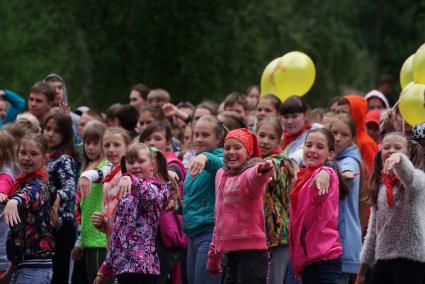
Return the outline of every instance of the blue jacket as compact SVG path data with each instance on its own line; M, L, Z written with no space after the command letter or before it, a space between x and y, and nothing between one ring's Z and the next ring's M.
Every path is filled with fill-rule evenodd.
M215 189L215 177L217 170L223 166L223 148L218 148L209 152L201 153L207 156L208 160L204 170L193 178L188 170L184 183L183 214L183 229L190 238L202 232L213 230L214 226Z
M359 208L360 175L360 167L363 163L358 147L355 144L336 154L336 161L340 172L349 171L359 174L352 179L353 180L345 181L349 188L349 193L344 199L339 201L339 207L338 230L340 235L340 239L343 246L343 254L341 258L342 262L342 272L349 273L357 273L360 266L360 253L362 246L360 221L358 216Z
M0 119L0 129L4 124L12 122L16 119L17 115L23 111L25 107L25 100L21 97L15 93L9 90L5 89L3 90L5 93L4 98L10 105L7 110L5 119Z

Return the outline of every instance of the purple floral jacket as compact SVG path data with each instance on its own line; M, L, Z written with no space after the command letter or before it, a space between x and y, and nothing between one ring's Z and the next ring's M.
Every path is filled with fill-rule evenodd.
M132 185L131 193L124 197L118 202L112 234L110 240L110 248L106 259L100 268L100 272L107 276L117 275L125 273L139 273L156 275L160 275L159 261L155 247L155 243L160 216L168 201L170 190L170 184L162 183L156 178L139 179L131 175Z

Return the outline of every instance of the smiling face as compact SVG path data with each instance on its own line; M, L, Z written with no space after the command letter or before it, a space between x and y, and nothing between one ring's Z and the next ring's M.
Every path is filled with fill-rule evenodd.
M224 163L231 169L235 169L240 167L248 158L248 153L246 149L242 143L239 140L232 138L225 140L224 149Z
M385 162L392 154L397 153L401 153L409 157L408 144L407 140L405 137L395 134L390 134L385 136L383 140L381 146L382 144L382 164L386 163Z
M166 137L165 130L161 130L163 131L154 131L148 138L143 141L143 143L145 143L152 147L156 147L160 152L165 153L167 150L167 148L170 144L170 142L166 140Z
M344 150L348 147L354 144L354 138L348 125L337 119L335 119L331 126L331 131L334 137L335 143L335 152L339 153L340 152Z
M43 130L43 135L47 142L50 149L52 149L59 146L63 141L63 136L60 131L57 122L53 119L49 119L45 126Z
M332 154L329 149L327 137L323 133L319 132L313 132L307 135L303 150L303 154L304 160L307 166L314 168L319 166L323 164L326 160L330 158Z
M155 162L151 157L151 152L150 154L147 150L139 149L137 157L135 157L126 161L126 165L127 171L135 176L140 179L145 178L152 177L155 166Z
M274 128L271 124L263 124L257 131L256 135L258 139L260 147L262 157L267 157L270 153L272 151L277 147L280 141L280 137L276 132L275 126Z
M21 144L18 150L18 160L19 166L21 170L24 174L29 174L34 172L43 167L46 161L46 156L42 152L39 145L32 140L25 139L21 141Z
M304 113L292 113L290 114L284 114L282 118L282 122L285 130L290 134L294 134L298 132L304 127L305 123L305 119L306 117Z
M107 160L113 164L114 166L119 164L121 160L121 159L126 152L127 148L127 146L122 135L118 134L113 134L109 135L105 135L103 139L103 148L104 154Z
M218 147L220 141L216 134L215 129L217 126L210 122L205 120L201 120L195 124L193 131L193 141L194 147L196 152L199 153L212 150Z

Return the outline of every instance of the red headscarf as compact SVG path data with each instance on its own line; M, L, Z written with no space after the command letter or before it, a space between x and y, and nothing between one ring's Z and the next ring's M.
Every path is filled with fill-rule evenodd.
M239 129L231 130L227 135L225 139L225 141L232 138L237 140L243 144L248 153L249 157L261 157L261 154L258 141L255 135L247 129L245 128L241 128Z

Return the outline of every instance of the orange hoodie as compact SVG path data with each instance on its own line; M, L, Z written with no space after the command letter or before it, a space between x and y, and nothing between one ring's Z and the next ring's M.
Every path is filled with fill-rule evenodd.
M344 98L348 100L351 108L351 114L356 124L357 133L356 134L356 141L358 146L367 171L367 176L371 175L373 168L375 155L378 150L377 144L375 142L367 133L365 127L365 122L367 111L367 101L364 97L353 95L344 96Z

